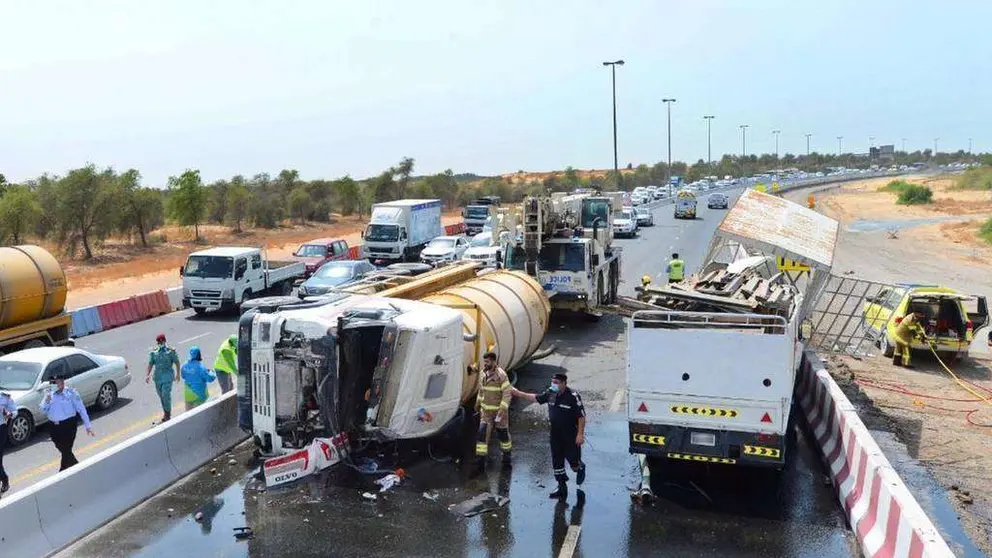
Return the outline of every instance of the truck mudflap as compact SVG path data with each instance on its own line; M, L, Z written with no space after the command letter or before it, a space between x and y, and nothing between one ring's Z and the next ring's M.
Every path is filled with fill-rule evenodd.
M784 466L787 443L787 436L722 430L711 430L670 425L629 423L629 452L682 461L780 468Z
M338 463L347 457L349 450L349 441L346 433L342 433L330 438L315 438L309 446L286 455L266 460L262 466L266 487L272 487L287 484L328 468Z

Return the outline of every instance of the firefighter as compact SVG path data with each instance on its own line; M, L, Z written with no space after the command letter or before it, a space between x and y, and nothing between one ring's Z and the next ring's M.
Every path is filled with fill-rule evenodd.
M475 409L481 413L476 448L478 472L484 471L488 454L490 437L494 428L499 439L503 466L509 466L511 462L512 443L509 431L509 408L512 386L505 371L497 365L497 356L495 352L489 351L483 355L483 371Z
M549 494L550 498L565 500L568 492L567 485L568 478L565 467L565 460L576 474L576 484L581 486L585 480L586 468L581 459L581 447L584 443L585 414L581 396L567 387L567 374L556 372L553 376L549 389L541 394L526 393L513 389L513 395L535 402L548 405L550 424L550 446L555 479L557 483L557 489ZM579 490L580 501L583 495Z
M918 337L925 338L925 334L919 322L925 318L924 314L920 312L911 312L898 321L894 332L895 342L895 347L893 355L893 364L897 366L901 365L908 368L912 367L911 362L911 343L914 337Z
M680 259L678 253L673 253L669 262L666 268L669 283L675 283L684 280L685 265L684 261Z

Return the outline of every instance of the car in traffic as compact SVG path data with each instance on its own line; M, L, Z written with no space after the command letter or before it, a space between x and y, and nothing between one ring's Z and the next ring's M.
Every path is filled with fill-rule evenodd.
M501 257L501 247L493 243L491 231L477 234L472 240L468 248L462 255L462 260L477 262L486 267L496 267Z
M20 445L29 440L37 427L48 422L48 417L40 408L48 389L54 389L52 378L57 375L64 377L66 386L76 390L87 407L95 406L99 410L108 410L117 403L120 391L126 388L132 380L126 360L121 357L95 354L76 347L43 347L22 350L0 357L0 391L10 394L17 407L17 414L8 420L8 438L11 445Z
M299 298L310 296L319 296L356 281L378 269L366 259L361 260L346 260L329 262L323 265L298 287L298 294Z
M309 241L301 245L292 255L292 260L305 263L306 270L303 280L309 277L326 262L349 259L349 246L345 240L329 238L322 238Z
M634 208L624 208L621 212L615 213L613 221L613 230L614 236L620 236L633 237L637 235L638 229L636 216Z
M727 209L729 201L727 195L719 192L716 192L709 195L707 199L707 207L710 209Z
M890 357L894 355L896 329L906 315L912 312L921 312L924 317L920 322L928 340L917 338L911 343L911 350L929 350L928 339L942 360L947 361L966 354L977 331L987 326L989 322L986 296L964 295L951 288L937 285L907 284L881 287L877 295L865 299L863 310L862 325L870 336L874 339L884 356Z
M435 265L447 263L459 260L469 246L469 242L467 238L463 236L439 236L430 241L420 254L421 261L426 264Z
M648 209L643 207L635 208L636 221L638 226L654 226L654 222L653 213Z

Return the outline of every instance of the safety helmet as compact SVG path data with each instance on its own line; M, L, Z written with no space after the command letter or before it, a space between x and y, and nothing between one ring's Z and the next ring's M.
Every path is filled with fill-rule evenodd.
M648 275L643 275L641 279L642 285L646 286L650 284L652 280L650 276Z

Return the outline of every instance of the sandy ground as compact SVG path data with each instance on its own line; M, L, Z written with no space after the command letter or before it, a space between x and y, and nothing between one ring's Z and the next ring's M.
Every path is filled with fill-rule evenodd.
M364 225L362 220L352 217L339 219L336 223L289 226L274 230L259 230L235 234L226 226L205 226L200 228L203 241L196 243L192 241L193 230L171 227L153 232L151 238L166 239L145 251L126 241L108 242L91 262L63 261L69 287L67 307L79 308L145 292L178 286L182 283L177 271L190 252L220 245L265 246L271 259L287 258L305 241L325 237L343 238L351 245L361 244L360 232ZM446 225L461 222L459 212L448 212L441 221Z
M831 372L852 399L866 398L911 452L949 492L969 536L984 552L992 554L992 486L988 481L992 463L992 402L984 402L958 385L930 354L915 355L916 369L897 368L880 355L863 359L836 355L829 357ZM992 248L974 236L981 221L942 223L904 228L893 239L885 229L862 232L849 228L860 219L869 221L984 216L992 213L992 202L988 192L948 191L948 180L916 178L915 182L929 181L937 202L929 206L896 206L894 194L876 191L888 180L870 180L851 184L817 197L818 209L842 221L839 243L835 256L834 272L873 281L933 283L949 286L966 293L984 295L992 299ZM987 330L981 330L969 356L949 365L956 374L979 387L972 388L986 398L992 398L992 381L988 349L983 342ZM786 197L804 203L807 194L794 193Z

